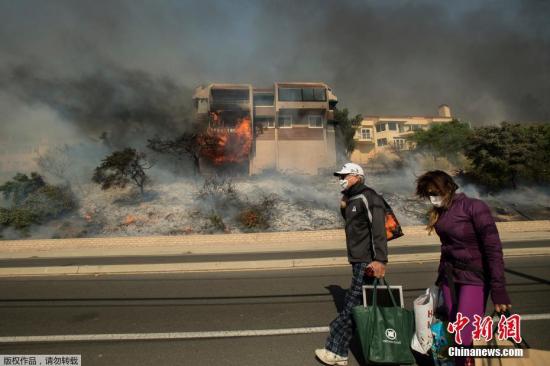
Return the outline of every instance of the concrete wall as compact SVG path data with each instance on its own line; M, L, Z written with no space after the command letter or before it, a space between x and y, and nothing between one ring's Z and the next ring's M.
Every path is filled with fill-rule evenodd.
M336 166L335 133L333 126L329 126L325 129L321 128L293 127L289 128L265 129L263 133L257 136L255 143L255 150L251 160L250 169L250 174L258 174L265 170L277 170L288 173L317 175L321 170L333 170Z
M330 169L336 168L337 159L336 156L336 143L335 130L333 124L326 126L326 134L327 154L325 168Z
M318 174L319 168L325 167L327 164L326 144L324 140L301 140L279 140L279 158L278 167L280 171L288 173L309 174L313 175Z
M356 147L350 157L350 160L355 163L362 164L366 164L369 160L374 155L376 151L375 147L373 143L364 143L358 142L360 143L356 143Z
M253 157L251 167L251 174L256 174L260 173L265 170L276 170L276 141L256 141L256 155Z

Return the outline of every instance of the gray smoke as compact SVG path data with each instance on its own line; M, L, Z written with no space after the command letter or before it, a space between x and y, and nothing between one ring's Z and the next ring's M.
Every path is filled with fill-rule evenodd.
M285 80L325 81L333 87L342 104L349 107L353 113L433 115L438 104L449 103L455 116L477 123L494 123L502 120L535 121L550 121L550 28L546 25L550 14L550 3L542 0L526 0L441 2L436 0L398 1L311 0L301 1L181 1L177 2L119 1L102 2L70 1L43 2L22 0L0 2L0 67L12 75L23 66L27 72L11 79L19 89L37 82L55 94L46 98L46 104L66 93L49 89L67 87L65 80L69 79L69 90L89 103L76 113L90 114L86 109L121 107L114 115L123 120L132 116L132 111L125 110L129 98L146 106L160 108L157 97L143 100L125 94L148 90L164 96L178 83L191 87L206 82L248 82L261 86ZM174 82L150 86L150 81L163 77ZM148 108L154 119L165 112ZM41 79L34 76L41 69ZM86 87L84 94L78 87Z
M39 1L0 1L0 182L16 171L28 172L36 167L21 165L22 157L55 154L55 147L67 145L67 158L57 155L58 163L68 162L67 175L82 197L92 197L98 188L89 186L89 174L110 149L130 146L143 149L147 138L157 135L173 137L187 128L192 114L191 91L195 86L212 82L249 83L261 87L270 86L275 81L323 81L333 88L341 107L349 107L351 115L435 115L438 104L449 103L454 116L478 125L508 121L550 121L550 2L542 0L463 1L445 2L434 0L359 1L353 0L254 1L248 0L167 1L121 0L94 2L79 0ZM288 206L306 204L325 212L338 196L337 190L330 191L282 178L271 186L272 177L254 183L267 192L274 192L289 200ZM427 168L413 165L411 169L383 178L366 180L381 192L410 197L414 188L414 179ZM523 190L513 201L522 203L529 194L544 197L546 208L549 195ZM302 228L306 221L300 219L289 227ZM287 217L302 217L289 208ZM157 180L170 181L157 171ZM17 163L9 163L13 155L18 155ZM474 192L476 187L463 187Z
M189 123L191 115L191 95L189 90L176 84L168 78L155 78L145 72L122 69L112 65L108 69L72 78L68 77L62 78L49 76L28 65L21 65L0 73L0 88L11 95L18 97L21 102L29 106L44 105L57 113L62 120L70 122L86 136L101 136L107 143L119 147L128 146L128 139L135 138L139 133L142 137L158 133L164 134L182 132ZM49 131L43 131L47 135Z

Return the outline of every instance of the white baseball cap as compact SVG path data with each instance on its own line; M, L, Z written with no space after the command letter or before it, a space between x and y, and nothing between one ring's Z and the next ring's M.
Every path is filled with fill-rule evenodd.
M349 174L358 175L364 177L364 172L362 168L362 167L357 164L353 163L347 163L343 165L343 166L339 171L335 172L334 171L334 176L340 176Z

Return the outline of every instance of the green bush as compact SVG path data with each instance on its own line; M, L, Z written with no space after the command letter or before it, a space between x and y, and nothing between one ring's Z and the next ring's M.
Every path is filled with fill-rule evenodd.
M4 207L0 208L0 230L7 227L11 227L20 231L25 234L31 225L39 225L45 223L49 220L57 218L76 209L77 203L72 191L67 186L56 186L47 184L40 175L32 172L30 177L24 174L18 173L13 179L0 186L0 190L3 194L11 203L9 207Z
M465 176L483 185L492 190L498 190L506 188L516 189L520 183L537 184L548 184L550 180L550 161L547 157L550 153L550 126L539 124L520 124L502 123L501 126L495 126L476 128L469 138L465 153L471 162L471 168Z

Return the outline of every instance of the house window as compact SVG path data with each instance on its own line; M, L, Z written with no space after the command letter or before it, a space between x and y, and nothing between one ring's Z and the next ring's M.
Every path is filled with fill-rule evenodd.
M370 128L361 128L360 132L360 136L361 140L370 140L371 138L371 132Z
M326 92L325 88L278 88L278 95L279 101L314 101L319 102L326 101Z
M404 128L403 124L398 124L398 128L400 133L401 133L405 131Z
M380 146L386 146L387 144L387 139L385 138L381 138L383 139L378 139L377 141L377 145Z
M291 128L292 126L292 116L290 115L280 115L278 118L278 124L280 128Z
M395 122L388 122L388 130L395 131L397 131L397 123Z
M313 100L316 101L326 101L326 92L324 88L313 88Z
M270 93L261 93L259 94L255 94L254 97L254 105L257 106L273 106L274 104L274 95Z
M256 117L255 120L255 124L259 126L262 126L262 128L274 128L275 126L275 122L274 118L270 117Z
M278 97L280 101L302 101L302 89L300 88L279 88L278 93Z
M302 100L305 101L314 101L314 89L312 88L303 88L302 91Z
M323 126L323 120L322 116L318 115L309 115L308 117L309 127L318 128L322 128Z
M386 130L386 126L385 123L380 123L382 124L377 124L376 126L376 130L377 132L381 132Z
M405 147L405 139L399 138L395 138L394 141L394 145L397 150L403 150Z

